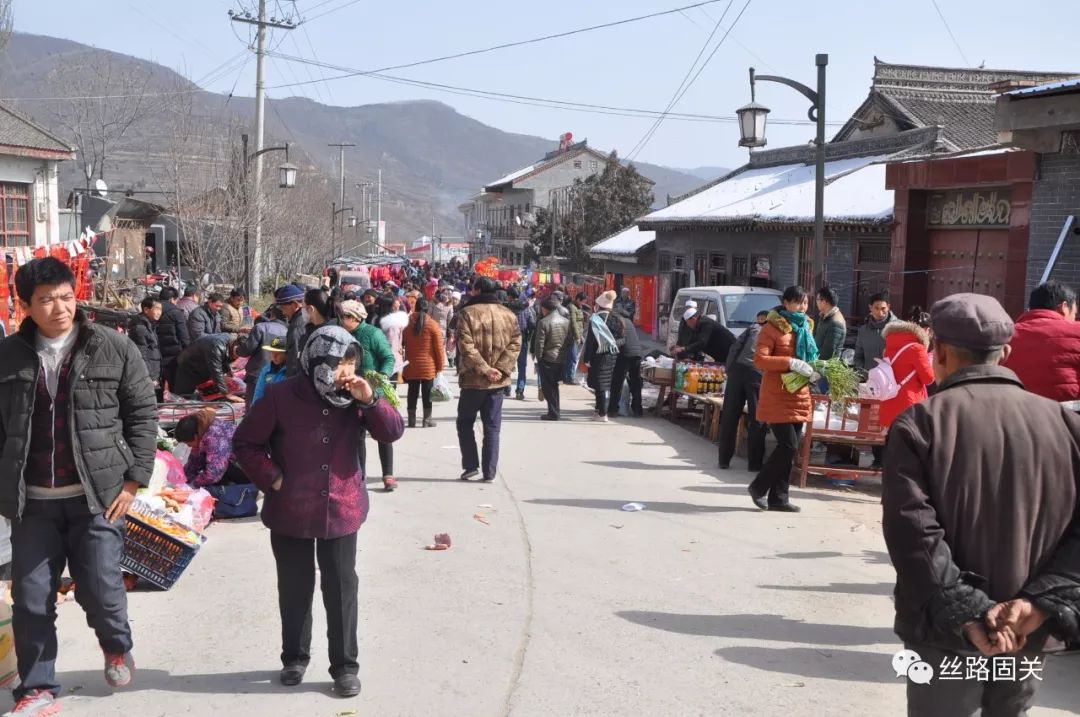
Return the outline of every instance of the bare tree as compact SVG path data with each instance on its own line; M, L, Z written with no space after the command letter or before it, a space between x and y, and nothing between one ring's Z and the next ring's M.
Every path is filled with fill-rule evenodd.
M56 77L52 79L63 95L71 98L59 103L53 111L56 121L65 128L75 142L83 164L92 166L98 177L104 179L108 161L117 147L132 128L146 118L152 107L147 92L152 74L151 65L130 63L110 53L91 51L79 58L54 70Z
M0 51L5 48L10 38L13 28L13 0L0 0Z

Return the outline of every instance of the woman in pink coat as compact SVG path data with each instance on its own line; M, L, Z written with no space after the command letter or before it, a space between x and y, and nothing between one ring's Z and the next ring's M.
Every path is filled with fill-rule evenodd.
M928 396L927 387L934 383L935 377L928 355L929 341L929 332L915 323L898 321L887 324L882 332L885 343L884 359L890 359L895 380L900 387L897 396L882 402L880 409L880 425L886 428L892 424L901 413L911 406L926 400Z

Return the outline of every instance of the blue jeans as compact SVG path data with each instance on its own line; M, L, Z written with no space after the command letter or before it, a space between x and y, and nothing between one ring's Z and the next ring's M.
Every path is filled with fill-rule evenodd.
M526 375L528 361L529 347L530 342L523 337L522 343L517 362L517 370L516 393L524 393L527 383L527 373Z
M563 381L570 383L576 383L576 378L579 355L580 348L577 343L571 340L567 357Z
M127 613L127 597L120 567L120 558L124 548L123 522L109 523L102 514L91 514L86 497L57 500L27 500L22 518L12 521L12 547L13 629L21 685L14 690L15 699L20 699L30 691L43 690L58 696L60 689L55 673L58 644L55 622L57 617L56 596L65 563L77 585L76 600L83 609L102 649L111 654L124 654L132 650L132 636Z

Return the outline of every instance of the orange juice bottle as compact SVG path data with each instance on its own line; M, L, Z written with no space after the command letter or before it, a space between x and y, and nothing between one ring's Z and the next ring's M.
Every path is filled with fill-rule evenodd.
M700 374L696 366L692 366L690 370L688 371L685 386L685 392L691 394L697 394L699 389Z

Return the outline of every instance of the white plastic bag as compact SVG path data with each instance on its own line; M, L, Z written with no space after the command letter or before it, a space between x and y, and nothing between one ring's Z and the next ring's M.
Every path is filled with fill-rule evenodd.
M441 371L434 379L431 394L431 398L433 402L447 402L453 399L449 383Z

